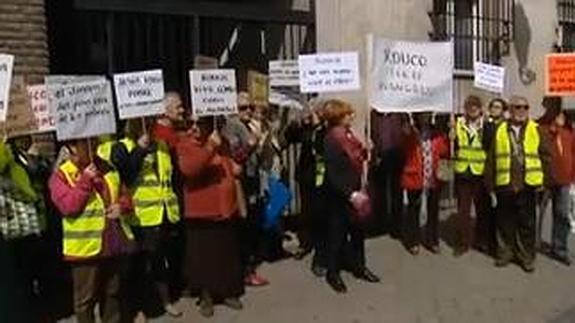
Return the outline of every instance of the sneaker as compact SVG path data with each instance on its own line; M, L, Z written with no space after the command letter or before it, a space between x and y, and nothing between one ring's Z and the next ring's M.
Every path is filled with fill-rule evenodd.
M228 307L235 310L239 310L238 311L243 309L243 305L241 301L237 298L226 298L225 300L224 298L223 304Z
M269 281L256 273L253 273L248 275L245 279L245 283L247 286L254 287L260 287L264 286L269 285Z

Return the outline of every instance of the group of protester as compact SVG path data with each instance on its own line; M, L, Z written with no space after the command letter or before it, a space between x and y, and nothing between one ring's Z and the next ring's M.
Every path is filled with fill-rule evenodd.
M455 255L460 257L473 247L493 254L497 266L505 266L515 260L526 272L533 272L538 236L537 209L540 220L550 199L553 206L553 236L550 255L569 266L567 238L571 228L570 186L575 182L575 140L570 121L557 98L544 99L545 115L537 122L530 120L528 100L520 97L493 100L484 114L482 101L473 95L464 100L464 114L456 118L423 112L410 115L371 113L371 144L364 143L351 129L355 108L341 100L318 101L292 118L274 108L253 104L245 92L238 95L239 114L226 117L196 117L189 115L178 93L166 93L164 115L126 121L121 135L62 142L57 159L42 155L30 138L14 138L0 145L0 208L6 218L38 216L42 233L14 238L0 236L0 269L4 287L0 289L0 304L5 304L0 317L1 322L49 322L56 319L56 311L71 302L77 322L95 322L96 305L102 322L144 321L160 312L177 318L183 314L176 304L182 292L198 298L198 311L205 317L213 316L216 303L241 311L245 286L263 286L270 283L256 272L261 261L285 257L281 221L270 224L265 212L273 196L272 183L287 181L282 155L287 146L298 146L297 177L301 207L297 229L300 247L293 256L298 260L313 252L312 273L324 279L339 294L348 290L339 272L348 270L358 279L377 284L381 279L367 267L364 243L367 223L383 226L395 237L402 240L409 252L416 256L424 245L433 253L440 253L440 199L453 170L458 202L455 231L456 236ZM421 222L422 205L426 205L424 231ZM388 219L385 225L378 224L378 219Z

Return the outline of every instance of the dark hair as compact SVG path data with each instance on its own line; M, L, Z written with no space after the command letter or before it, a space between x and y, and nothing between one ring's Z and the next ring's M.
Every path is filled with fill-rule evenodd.
M550 109L550 108L562 110L562 101L561 97L545 96L542 101L541 104L545 109Z
M496 99L492 99L489 103L488 108L491 108L494 104L499 103L500 103L503 109L503 111L507 111L508 110L508 106L507 102L503 99L499 98L494 98Z
M542 117L541 117L536 121L541 125L548 125L552 124L558 115L563 112L560 106L553 105L546 108L545 112ZM565 116L567 117L566 113Z
M464 103L464 110L471 106L475 106L482 107L482 101L479 97L474 95L471 95L467 97Z

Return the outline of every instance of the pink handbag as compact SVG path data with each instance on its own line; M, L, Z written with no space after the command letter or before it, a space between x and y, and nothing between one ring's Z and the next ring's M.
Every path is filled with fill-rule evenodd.
M357 195L352 199L352 205L354 209L353 216L356 221L361 222L365 221L372 213L372 206L371 199L366 189L363 189L355 194Z

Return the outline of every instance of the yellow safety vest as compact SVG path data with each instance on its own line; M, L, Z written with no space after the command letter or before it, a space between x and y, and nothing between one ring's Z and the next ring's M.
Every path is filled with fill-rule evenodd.
M67 217L63 219L63 252L65 256L85 258L96 256L101 252L102 246L103 234L105 227L105 205L101 196L95 192L90 197L83 211L75 217ZM110 194L111 202L117 202L119 195L120 181L120 177L118 173L114 171L110 171L104 177L106 183ZM67 161L58 168L64 175L69 185L75 186L80 173L79 169L71 162ZM133 235L129 226L124 219L120 219L121 226L128 239L133 239Z
M459 118L456 123L456 132L458 147L454 169L456 173L461 174L465 173L469 168L472 174L478 176L483 175L486 157L486 153L482 146L481 136L478 135L474 137L472 141L470 142L468 134L464 126L464 122L463 118Z
M143 165L136 182L131 189L136 215L134 225L138 226L147 227L160 225L163 220L163 214L166 213L170 223L177 223L180 219L180 214L177 196L174 192L172 186L172 175L173 169L168 146L163 142L158 142L158 147L156 153L157 169L153 169L153 155L148 155L145 159ZM130 153L136 146L134 141L128 138L121 140Z
M534 121L529 121L526 126L523 144L523 148L525 160L525 175L524 180L527 185L532 186L540 186L543 184L544 174L542 168L542 163L539 154L539 150L540 138L537 125ZM498 128L496 134L496 186L502 186L509 185L511 181L511 157L512 151L507 122L503 122Z

